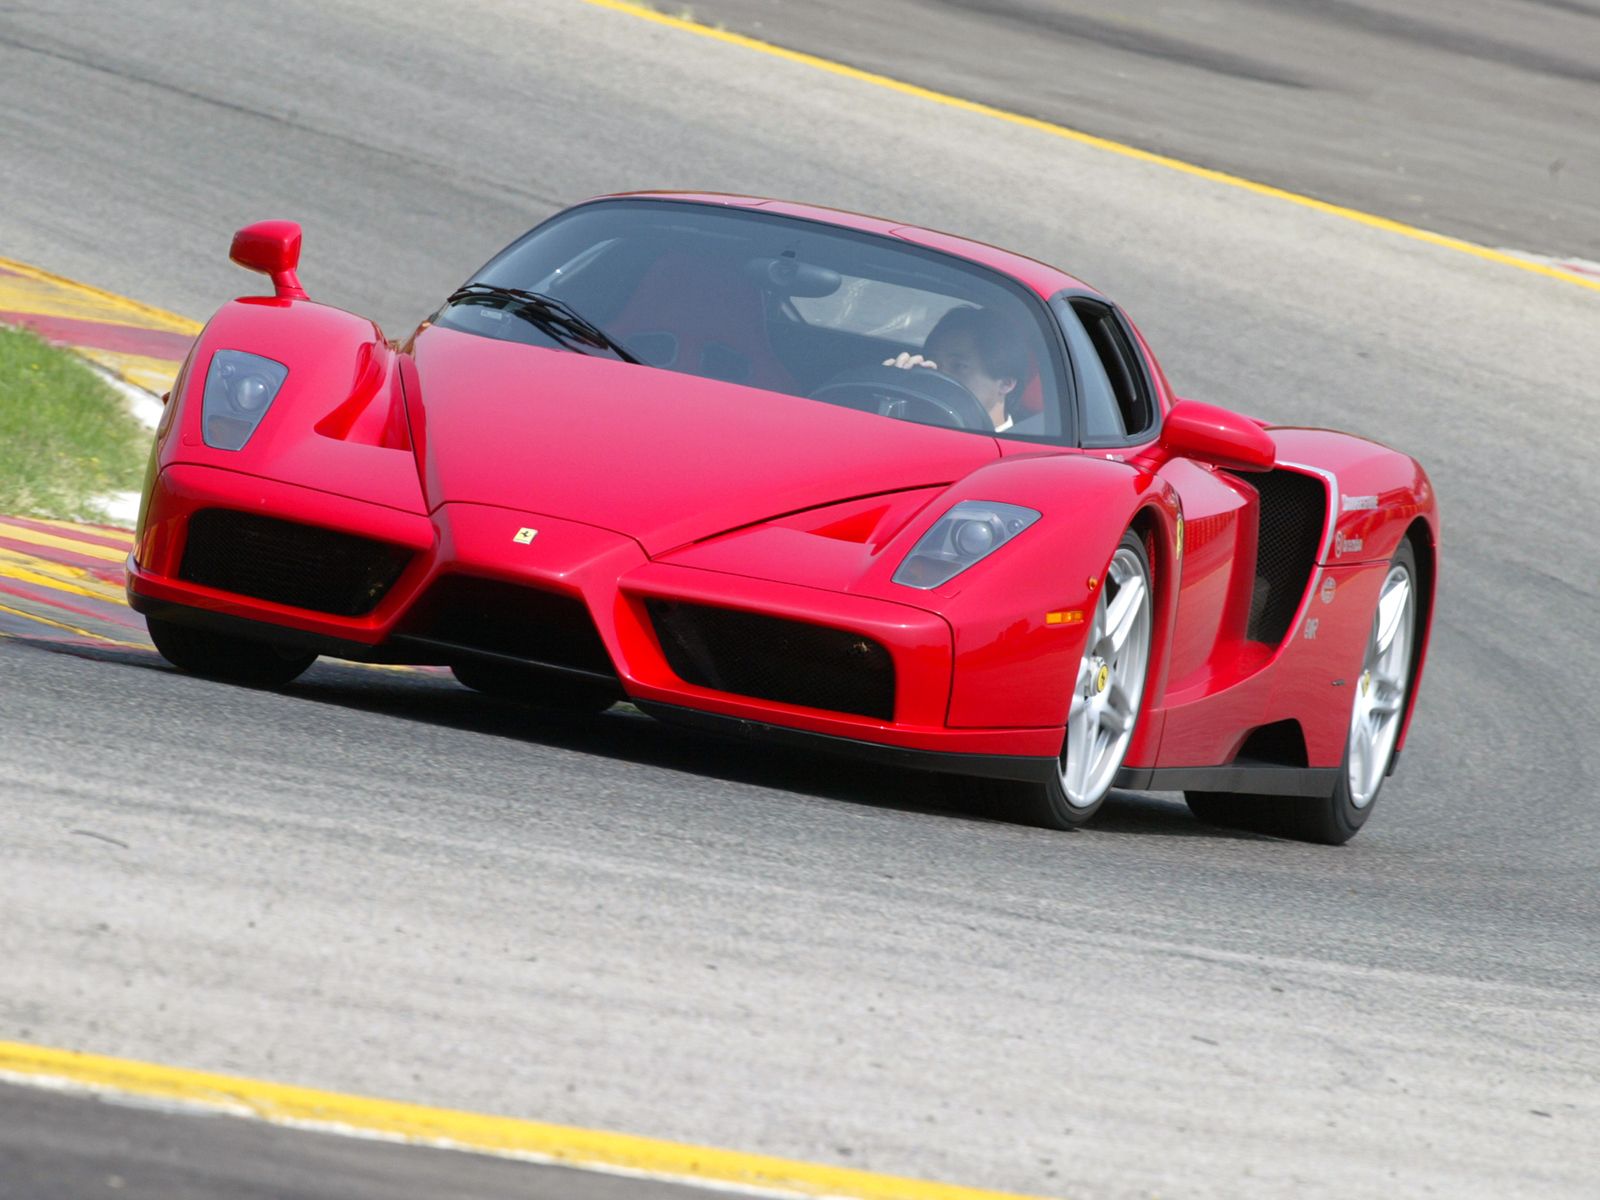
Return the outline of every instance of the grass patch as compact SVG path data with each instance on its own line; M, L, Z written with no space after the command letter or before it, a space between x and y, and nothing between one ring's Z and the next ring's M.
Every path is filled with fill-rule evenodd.
M0 513L86 520L104 519L93 498L140 487L152 435L128 411L120 396L74 354L51 346L25 330L0 326Z

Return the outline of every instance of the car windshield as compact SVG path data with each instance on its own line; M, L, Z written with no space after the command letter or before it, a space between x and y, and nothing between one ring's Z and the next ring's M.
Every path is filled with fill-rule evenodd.
M683 201L615 200L581 206L534 229L491 260L435 318L436 323L483 336L635 359L650 367L816 399L894 418L1006 436L1060 440L1059 367L1043 305L1018 284L985 267L894 239L772 214ZM511 294L551 299L602 334L616 350L605 349L598 338L576 339ZM899 366L919 356L938 366Z

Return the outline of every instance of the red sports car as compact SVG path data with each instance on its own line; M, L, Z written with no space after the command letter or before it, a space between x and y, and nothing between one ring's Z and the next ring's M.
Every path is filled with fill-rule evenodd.
M298 282L299 226L265 221L235 235L233 261L271 276L276 295L230 301L206 325L173 389L158 432L126 586L162 655L186 671L261 685L284 685L322 654L360 661L446 665L464 685L550 708L595 712L622 698L664 720L983 779L1037 822L1071 828L1091 818L1112 787L1182 791L1201 819L1338 844L1363 824L1405 738L1427 642L1436 579L1438 514L1428 477L1415 460L1357 436L1273 426L1175 395L1141 335L1120 308L1076 279L1031 259L950 235L821 208L728 195L634 194L594 199L548 219L494 257L403 342L390 342L371 321L309 300Z

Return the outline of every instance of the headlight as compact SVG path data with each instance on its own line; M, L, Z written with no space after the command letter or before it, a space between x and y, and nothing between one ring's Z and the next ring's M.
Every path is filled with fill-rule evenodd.
M1029 508L999 502L963 501L953 507L921 537L891 578L894 582L924 590L939 587L988 555L1039 519L1041 514Z
M218 350L213 355L207 375L203 399L203 435L205 443L213 448L237 450L243 447L256 428L287 377L288 369L285 365L258 355L232 350Z

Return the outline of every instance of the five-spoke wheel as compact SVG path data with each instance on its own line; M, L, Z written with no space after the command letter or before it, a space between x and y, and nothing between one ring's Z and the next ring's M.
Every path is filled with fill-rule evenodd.
M1018 815L1031 822L1062 830L1082 825L1098 811L1124 761L1138 721L1150 659L1152 620L1152 577L1147 553L1139 536L1130 530L1119 543L1106 570L1073 684L1064 743L1054 778L1037 785L1019 785Z
M1404 541L1391 561L1380 590L1360 673L1353 685L1352 707L1342 768L1330 796L1301 798L1210 792L1186 792L1187 803L1196 816L1206 822L1332 845L1346 843L1366 822L1393 760L1412 685L1418 617L1418 567L1412 543Z

